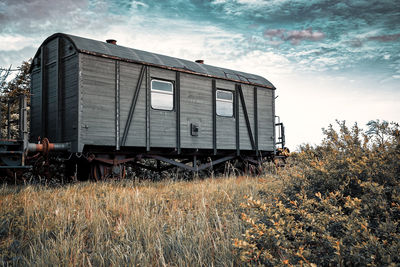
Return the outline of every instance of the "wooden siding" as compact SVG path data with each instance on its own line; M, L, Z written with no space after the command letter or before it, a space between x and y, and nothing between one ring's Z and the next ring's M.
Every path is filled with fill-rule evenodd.
M217 138L217 149L236 149L236 132L235 123L236 119L233 117L223 117L216 115ZM223 89L232 91L235 97L235 83L227 81L220 80L216 80L216 85L217 89ZM236 100L234 98L234 103ZM234 105L235 107L235 102Z
M85 144L100 145L115 145L115 60L108 59L80 54L80 98L79 102L80 118L80 147Z
M58 37L44 44L37 56L42 62L32 68L31 85L31 142L36 142L38 136L49 138L51 142L72 142L72 152L81 152L85 145L116 146L116 60L76 52L72 44L66 38ZM144 76L139 92L125 146L148 148L176 148L178 143L176 120L180 119L180 140L181 148L192 149L213 149L213 115L212 106L215 100L212 95L212 78L184 73L177 75L176 71L146 66L147 71ZM241 150L252 150L248 129L241 99L236 97L237 83L216 78L216 89L230 90L234 95L234 110L238 103L237 116L229 117L216 116L216 151L225 149L236 150L236 121L239 120L239 144ZM274 151L274 91L258 87L257 92L258 112L258 149L265 151ZM142 67L140 64L119 61L120 109L120 137L122 137ZM157 110L150 107L150 79L159 79L171 81L174 85L174 94L176 94L176 77L180 77L180 115L178 119L176 97L174 97L174 109L170 111ZM255 141L255 102L254 86L241 84L252 136ZM199 128L198 136L191 136L191 124L196 124Z
M254 139L254 91L253 86L241 85L245 103L247 111L248 118L250 123L251 133L253 137L253 141ZM240 148L246 150L252 150L252 148L249 135L247 126L243 110L242 104L240 101L239 110L240 117L239 120L239 124Z
M82 145L89 144L98 145L115 146L115 61L86 55L81 55L82 84L81 85L81 138ZM175 111L165 111L150 109L150 147L175 147L176 143L176 136ZM120 62L120 128L121 136L124 131L132 99L140 73L141 65L130 63ZM145 147L146 141L146 78L142 82L125 146L136 146ZM150 70L150 78L166 79L175 82L175 72L152 68Z
M167 147L172 148L176 147L176 108L175 110L176 105L174 102L174 109L171 111L157 110L150 107L150 147ZM150 74L151 79L162 79L170 81L174 84L174 94L175 92L175 72L151 67L153 68L149 68ZM148 85L148 90L150 90L150 85Z
M211 79L209 78L181 73L181 93L180 97L181 109L181 144L182 148L212 149L212 91ZM199 129L198 136L191 136L191 123L198 125Z
M46 59L46 64L50 64L57 61L57 55L58 45L57 40L60 38L57 38L50 41L46 44L46 47L44 55Z
M274 151L274 124L272 123L274 119L273 106L273 91L259 88L257 92L258 96L258 117L259 139L259 149L263 150Z
M115 60L80 54L81 74L80 109L81 118L80 129L82 146L85 144L115 146ZM181 73L180 78L180 108L181 148L212 149L212 83L210 78ZM146 94L150 88L150 79L159 79L168 80L174 83L174 94L176 89L176 72L150 67L148 77L143 79L125 146L146 147ZM176 148L176 102L173 111L166 111L149 108L150 149L155 147ZM121 136L124 131L132 99L140 73L141 65L132 63L120 62L120 127ZM258 102L259 146L260 150L273 151L273 124L272 90L258 89ZM236 150L236 117L216 116L217 130L217 149ZM239 101L239 141L241 150L252 150L249 134L241 101L239 97L233 101ZM241 85L253 139L255 139L254 116L254 86ZM216 80L217 89L231 90L235 95L236 83L222 80ZM199 136L191 136L190 128L192 123L199 125Z
M60 50L60 54L62 58L63 58L78 54L77 53L77 52L74 48L74 47L70 41L64 38L60 38L61 46L60 44L61 49Z
M52 142L66 142L68 141L72 143L72 151L77 151L77 135L78 93L78 57L76 51L68 49L69 53L63 53L67 44L72 45L66 40L53 39L42 47L43 58L41 52L37 56L38 60L41 60L40 65L33 66L31 77L31 110L30 114L31 118L31 123L30 142L37 142L38 137L46 137ZM44 71L42 85L42 66ZM45 126L41 125L44 117ZM61 97L57 97L60 91ZM61 61L58 63L59 57ZM41 114L44 110L45 114Z
M86 144L91 145L115 146L115 61L87 55L81 54L81 101L80 105L81 123L80 127L81 133L81 146ZM157 110L150 108L150 147L170 147L174 148L176 145L176 119L175 110L171 111ZM141 65L130 63L120 62L120 128L121 136L124 131L132 99L140 73ZM147 80L143 79L134 111L131 125L127 137L125 146L135 146L144 147L146 143L146 94ZM149 68L151 78L169 80L175 83L175 72L154 68Z
M137 64L121 62L120 68L121 76L120 75L121 83L120 81L121 89L120 95L121 99L120 101L121 109L121 136L124 131L129 111L133 96L135 92L140 72L142 66ZM146 122L145 124L146 116L146 102L145 104L146 96L146 81L147 80L143 79L134 111L129 131L128 132L126 143L126 146L145 146L146 130L145 132Z
M47 125L46 129L47 129L43 136L46 136L50 140L56 141L56 123L58 110L56 110L57 106L57 100L56 96L57 84L58 80L56 74L56 62L46 65L45 72L45 90L47 90L45 97L46 113L47 111L45 123Z
M78 54L74 54L76 55L64 57L62 60L62 69L60 77L62 81L61 83L62 101L60 105L62 122L61 124L62 130L61 138L61 142L71 142L71 147L72 151L77 152L79 147L77 146L78 140L78 79L79 75Z

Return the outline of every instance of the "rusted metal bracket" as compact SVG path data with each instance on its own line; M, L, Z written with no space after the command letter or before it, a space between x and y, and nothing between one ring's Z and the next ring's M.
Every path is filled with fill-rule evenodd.
M91 154L87 159L89 162L96 161L110 165L114 165L123 164L132 161L137 160L135 159L137 158L116 159L118 158L110 159L109 159L97 157L93 154Z
M244 161L246 161L251 164L255 165L259 165L263 163L265 161L261 160L258 160L251 157L242 156L241 159Z
M165 162L180 168L194 172L200 171L226 161L232 160L233 159L237 157L235 156L226 156L216 160L206 163L200 165L194 164L194 166L189 166L183 163L184 162L179 162L171 159L156 155L149 155L148 157Z

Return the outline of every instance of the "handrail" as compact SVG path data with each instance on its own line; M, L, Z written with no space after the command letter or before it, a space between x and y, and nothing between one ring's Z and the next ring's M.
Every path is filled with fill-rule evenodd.
M27 132L27 111L26 96L23 94L21 94L13 97L5 96L0 96L0 139L4 138L3 137L3 133L2 129L7 127L6 134L6 139L19 139L23 140ZM17 105L18 105L17 114L18 114L18 118L14 120L12 118L13 109L13 105ZM18 136L12 132L12 125L16 124L18 128L17 127ZM5 114L4 125L3 124L3 109L5 110Z

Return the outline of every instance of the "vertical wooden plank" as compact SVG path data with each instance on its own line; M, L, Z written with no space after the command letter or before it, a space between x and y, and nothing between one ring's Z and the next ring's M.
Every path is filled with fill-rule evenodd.
M268 89L263 89L259 88L257 95L259 103L263 103L258 105L258 127L259 133L258 131L259 144L258 144L260 152L267 151L273 151L274 142L273 138L274 132L274 124L272 124L273 116L273 109L272 105L273 101L273 91Z
M82 151L84 145L82 141L83 138L81 124L83 120L83 107L82 105L84 93L83 95L84 85L84 84L82 75L85 62L83 59L83 54L79 53L78 54L78 72L76 73L78 82L77 95L77 113L78 111L77 120L77 149L78 151Z
M234 109L235 117L236 135L236 153L238 157L240 154L240 140L239 129L240 131L239 125L240 127L239 120L239 87L236 83L235 88L235 106L234 104L235 111Z
M214 78L212 81L212 136L213 150L213 154L216 155L217 153L217 142L216 115L216 81Z
M56 112L56 119L57 117L55 124L55 138L57 139L52 141L60 141L58 137L59 135L59 128L60 124L59 117L59 42L60 44L59 39L61 37L59 37L55 39L55 48L56 46L55 53L55 58L56 62L55 65L55 69L54 78L55 76L57 80L55 84L54 94L55 98L54 108L54 112Z
M257 91L257 87L254 87L254 122L254 129L255 143L256 155L258 155L258 106Z
M63 125L62 110L62 100L63 102L62 93L62 79L61 70L61 48L62 50L60 37L59 36L56 40L56 66L55 77L57 77L56 88L55 93L56 101L56 105L55 109L57 113L56 128L56 142L61 142L62 140Z
M45 53L44 44L41 48L41 61L40 59L41 67L41 91L42 95L41 102L41 129L41 138L42 138L46 137L47 131L46 123L47 121L47 103L46 99L47 91L45 79L45 71L46 63L45 58L46 60L44 53Z
M120 150L120 61L116 59L115 64L115 141L116 151Z
M150 151L150 105L151 107L150 98L150 93L151 82L150 71L150 67L146 66L146 151Z
M176 74L176 79L175 85L176 83L175 93L176 113L176 145L177 153L180 154L181 152L181 138L180 119L180 72L177 71Z

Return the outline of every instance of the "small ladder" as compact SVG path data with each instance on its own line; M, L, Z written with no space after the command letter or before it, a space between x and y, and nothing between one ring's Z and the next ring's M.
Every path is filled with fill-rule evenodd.
M6 109L7 113L6 116L7 138L3 140L0 131L0 169L22 169L31 168L31 166L25 166L25 155L26 147L28 139L27 122L27 100L25 95L20 95L19 97L12 99L7 98L5 102L3 101L6 105ZM11 118L10 106L15 103L16 100L19 101L18 120L13 121L9 118ZM18 139L11 139L11 124L18 122ZM2 128L1 121L1 108L0 111L0 128Z
M31 166L25 166L24 163L25 163L24 156L23 141L21 140L1 139L0 142L0 160L1 164L0 169L22 169L31 168Z

